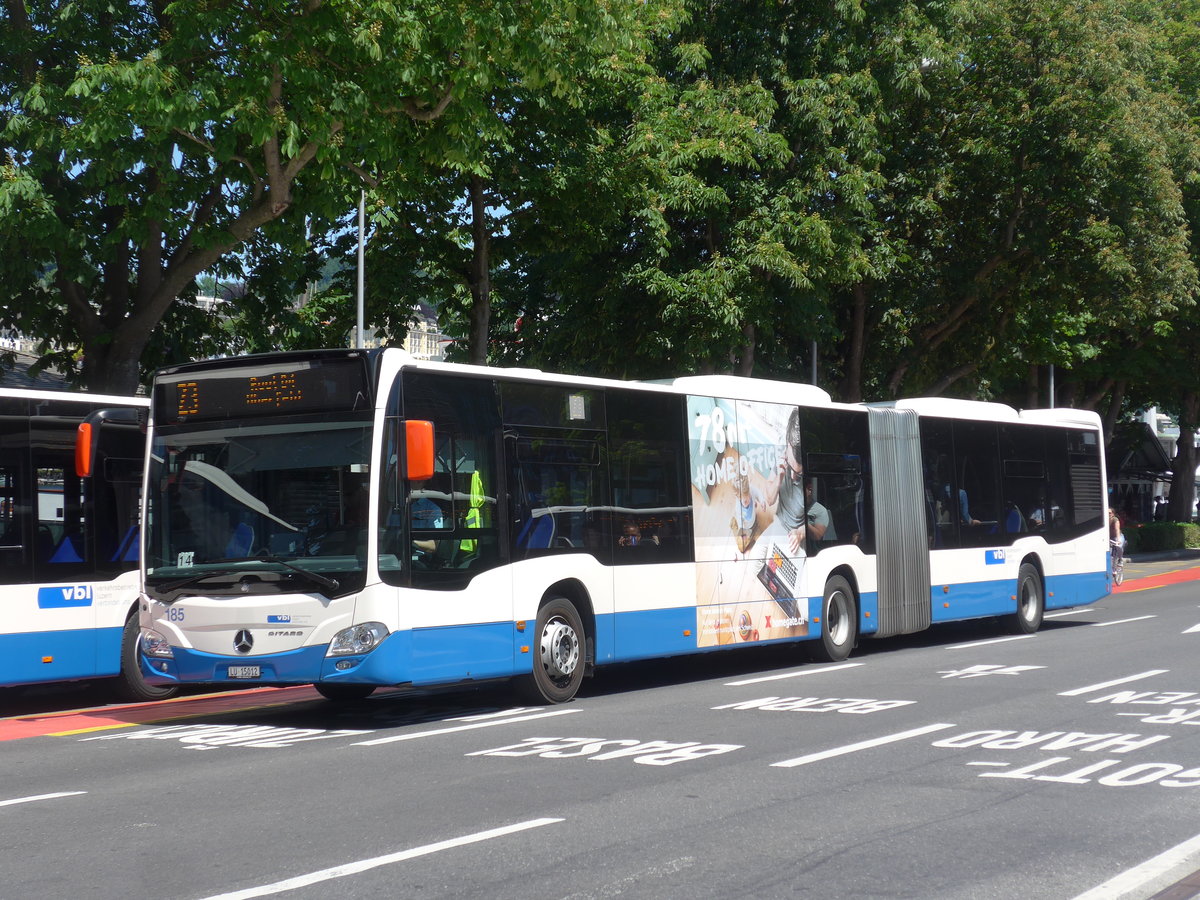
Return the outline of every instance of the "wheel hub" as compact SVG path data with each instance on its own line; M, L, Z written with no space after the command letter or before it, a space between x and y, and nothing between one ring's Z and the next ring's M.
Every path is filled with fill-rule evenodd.
M562 619L555 619L548 622L541 636L540 649L541 662L548 674L555 678L569 678L576 669L579 659L579 640L574 630Z

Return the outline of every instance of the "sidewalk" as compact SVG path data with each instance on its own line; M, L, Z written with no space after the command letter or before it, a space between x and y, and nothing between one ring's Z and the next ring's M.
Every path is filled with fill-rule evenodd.
M1126 563L1143 563L1178 560L1191 560L1200 561L1200 549L1188 549L1158 551L1146 553L1136 553L1126 557Z

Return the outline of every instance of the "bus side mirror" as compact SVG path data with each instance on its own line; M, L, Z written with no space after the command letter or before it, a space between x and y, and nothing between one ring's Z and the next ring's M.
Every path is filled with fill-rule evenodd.
M75 465L76 475L81 478L91 477L94 458L94 452L95 446L92 439L92 423L85 421L78 426L75 447Z
M406 459L407 463L406 476L409 481L430 479L434 473L434 430L433 423L429 421L405 421L406 439Z

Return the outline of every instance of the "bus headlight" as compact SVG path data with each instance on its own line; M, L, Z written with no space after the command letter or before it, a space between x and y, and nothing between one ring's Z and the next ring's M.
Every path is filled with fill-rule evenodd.
M157 632L149 629L144 629L141 636L141 650L146 657L173 659L173 651L167 640Z
M329 645L327 656L359 655L368 653L377 647L389 634L389 630L383 623L375 622L368 622L349 627L335 634Z

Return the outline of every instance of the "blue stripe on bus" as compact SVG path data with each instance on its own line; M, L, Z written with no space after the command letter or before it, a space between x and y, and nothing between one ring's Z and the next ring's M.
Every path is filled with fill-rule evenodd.
M145 660L142 667L149 683L162 684L185 682L256 683L305 683L436 684L451 681L492 679L514 675L514 624L507 622L393 632L373 652L360 656L326 657L327 646L307 647L281 653L257 656L218 655L175 646L173 660ZM260 666L260 677L250 680L229 677L229 666ZM415 669L420 673L417 679L412 676Z
M419 684L424 685L501 678L530 671L537 648L533 632L518 633L511 621L399 631L389 635L375 651L360 657L326 658L326 646L309 647L272 655L249 657L205 653L176 647L163 672L162 661L143 662L143 672L151 684L187 682L304 684L309 683ZM697 648L697 607L688 606L596 616L596 660L601 663L646 659L731 648L731 644ZM992 581L952 585L947 595L938 584L931 593L933 623L1014 613L1016 584L1012 578ZM1105 572L1049 577L1047 581L1047 609L1091 603L1107 592ZM860 632L868 636L878 628L878 593L869 591L860 595ZM810 629L805 639L819 639L823 628L819 621L822 597L808 598ZM260 665L261 677L253 680L229 679L230 666ZM796 639L785 638L757 643L780 643ZM120 629L111 629L119 648ZM528 653L520 653L520 646L529 646ZM55 675L40 680L72 677Z
M119 670L122 627L97 629L83 629L0 635L0 685L62 681L116 675Z
M876 633L878 629L879 610L878 605L878 592L863 592L859 598L860 609L859 614L859 635L868 635Z
M941 584L932 587L932 623L942 623L967 619L1010 614L1016 611L1016 581L1013 577L998 580L968 583L951 584L945 593ZM1106 572L1093 572L1066 575L1050 576L1045 579L1045 609L1056 609L1092 603L1107 593Z
M143 654L142 670L151 684L171 684L179 682L278 683L312 683L320 679L322 664L325 658L326 646L301 648L283 653L251 657L207 653L190 649L173 647L174 659L149 661ZM261 677L250 681L228 677L229 666L257 665L261 667Z
M1047 595L1045 605L1048 610L1090 604L1111 593L1107 571L1100 571L1067 575L1051 576L1046 578L1046 589Z

